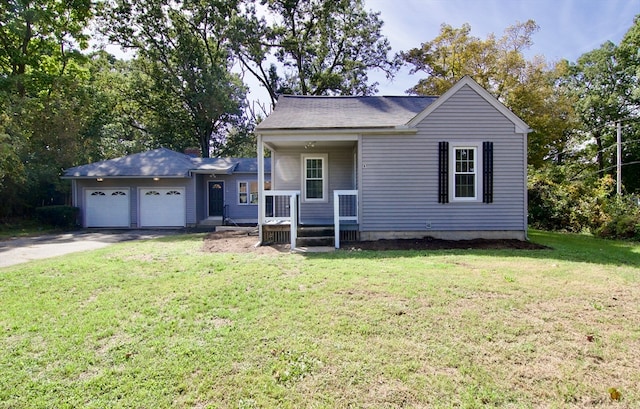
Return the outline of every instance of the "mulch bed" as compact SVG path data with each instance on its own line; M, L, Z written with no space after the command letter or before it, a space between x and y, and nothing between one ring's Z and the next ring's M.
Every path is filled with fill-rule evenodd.
M461 249L488 249L501 250L505 249L524 250L534 250L549 249L547 247L527 241L513 240L482 239L464 240L443 240L426 237L421 239L401 239L370 241L352 242L343 243L343 249L368 250L378 250L382 251L395 250L438 250Z

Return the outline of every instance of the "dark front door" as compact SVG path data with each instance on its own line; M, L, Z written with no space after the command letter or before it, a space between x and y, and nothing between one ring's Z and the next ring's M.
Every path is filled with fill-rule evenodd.
M224 201L224 182L209 182L209 217L223 217Z

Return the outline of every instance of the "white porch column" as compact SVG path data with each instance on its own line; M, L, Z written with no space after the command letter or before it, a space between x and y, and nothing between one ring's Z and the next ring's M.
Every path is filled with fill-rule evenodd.
M261 134L257 134L257 155L258 177L258 193L259 197L258 204L258 220L259 238L259 242L262 243L263 237L263 229L264 219L266 204L266 199L264 193L264 183L265 179L264 174L264 149L263 142Z
M291 194L290 197L290 249L293 250L296 248L297 236L297 215L298 209L297 211L298 194Z
M340 191L334 191L334 240L335 248L338 249L340 248L340 206L339 202L340 198Z

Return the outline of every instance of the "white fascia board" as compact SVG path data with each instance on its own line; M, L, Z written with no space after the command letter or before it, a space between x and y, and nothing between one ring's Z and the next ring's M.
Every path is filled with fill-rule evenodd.
M98 178L107 179L151 179L155 178L164 179L189 179L189 176L165 175L145 175L123 176L119 176L97 175L91 176L61 176L60 179L94 179Z
M307 141L312 141L320 138L324 141L357 141L359 135L363 134L367 135L382 134L386 135L399 134L414 134L418 132L417 128L403 125L403 126L384 128L355 128L346 130L344 129L284 129L264 130L256 133L265 137L264 141L282 142L294 140ZM283 137L281 140L279 137Z

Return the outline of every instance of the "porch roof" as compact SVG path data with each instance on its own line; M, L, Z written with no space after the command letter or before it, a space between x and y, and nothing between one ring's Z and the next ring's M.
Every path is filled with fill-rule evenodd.
M410 96L367 96L363 97L345 96L303 96L281 95L274 111L256 127L256 131L308 129L348 129L371 128L391 128L403 126L437 100L437 97Z

